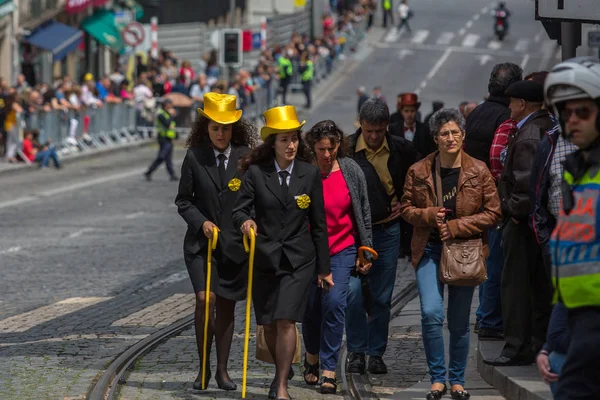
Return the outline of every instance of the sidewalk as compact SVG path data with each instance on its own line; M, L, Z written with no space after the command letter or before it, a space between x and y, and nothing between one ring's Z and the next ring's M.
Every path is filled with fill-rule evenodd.
M421 332L421 320L419 298L415 297L390 324L390 342L386 356L386 362L391 373L380 378L369 377L374 391L382 399L406 400L423 399L430 386L429 376L427 372L427 364L422 343ZM477 336L471 332L470 351L469 358L465 375L466 383L466 389L470 392L472 400L501 400L505 399L495 389L484 381L477 371ZM478 306L478 300L477 291L475 291L472 307L471 330L475 321L475 312ZM446 360L448 360L447 347L448 349L449 334L446 326L444 326L444 337L446 349ZM450 398L449 392L445 398ZM447 305L447 291L445 297Z

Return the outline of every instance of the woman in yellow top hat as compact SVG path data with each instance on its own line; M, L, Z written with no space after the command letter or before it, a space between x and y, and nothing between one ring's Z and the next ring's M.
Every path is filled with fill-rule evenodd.
M235 302L245 298L247 282L247 259L238 225L234 225L231 217L233 207L240 193L241 177L237 167L239 159L253 148L258 140L256 128L242 117L242 111L236 109L236 96L208 92L204 97L204 109L197 109L199 113L187 142L188 151L183 162L178 192L175 202L179 213L188 225L184 241L184 258L196 295L195 325L199 356L202 363L202 355L205 311L206 260L209 240L216 226L219 232L216 249L213 253L210 301L211 306L207 349L210 351L213 333L216 337L217 363L216 381L220 389L235 390L236 386L228 375L227 364L233 335ZM202 389L201 369L193 386L197 390ZM205 381L207 386L211 373L208 366Z
M234 225L247 235L252 227L256 235L255 272L253 292L253 301L257 324L264 326L265 338L271 354L275 355L276 373L269 392L269 399L288 399L287 379L295 351L296 341L295 323L302 321L307 303L307 295L312 281L318 272L318 287L333 286L330 270L328 240L320 170L306 161L307 152L299 132L305 122L299 123L294 106L274 107L264 113L266 124L260 131L264 143L242 159L241 169L246 172L233 213Z

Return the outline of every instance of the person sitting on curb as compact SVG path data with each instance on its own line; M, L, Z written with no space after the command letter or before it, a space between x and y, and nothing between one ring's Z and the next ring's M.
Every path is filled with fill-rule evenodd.
M22 151L25 157L30 161L39 163L39 168L48 168L50 158L53 161L55 168L60 169L61 165L56 151L50 140L39 149L33 143L33 132L27 132L22 144Z

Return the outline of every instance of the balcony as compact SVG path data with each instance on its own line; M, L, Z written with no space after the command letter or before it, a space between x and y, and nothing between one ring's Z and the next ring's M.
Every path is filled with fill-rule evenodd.
M24 28L29 28L37 24L46 19L48 19L59 13L64 6L66 0L18 0L20 26Z

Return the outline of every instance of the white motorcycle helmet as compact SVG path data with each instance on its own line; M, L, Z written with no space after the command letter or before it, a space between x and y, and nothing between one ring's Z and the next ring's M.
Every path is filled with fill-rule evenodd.
M564 127L565 122L561 117L561 110L565 107L565 101L581 99L594 99L600 108L600 63L595 59L588 57L578 57L567 60L556 65L551 71L546 78L544 92L546 101L551 107L552 111L559 122L561 127L561 134L568 140ZM596 122L598 131L600 131L600 112Z

